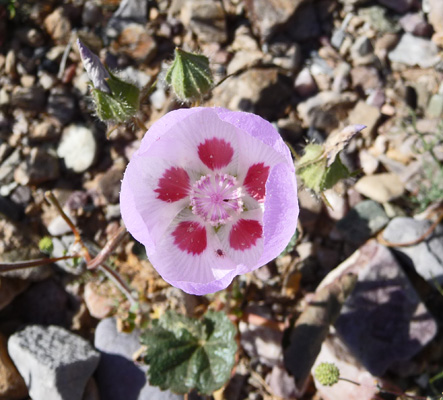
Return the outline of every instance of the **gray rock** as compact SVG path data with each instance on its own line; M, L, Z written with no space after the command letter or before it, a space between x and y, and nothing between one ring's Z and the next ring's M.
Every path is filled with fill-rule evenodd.
M302 58L301 52L302 53L300 45L296 43L286 43L281 47L283 48L276 51L274 50L276 46L270 45L270 52L274 54L271 60L270 60L273 64L290 71L294 71L298 69Z
M443 31L443 3L439 0L428 0L429 5L430 9L428 15L429 22L431 23L435 31L439 33Z
M321 33L321 28L317 14L316 4L312 2L307 2L305 1L296 11L294 15L290 20L289 25L287 30L289 35L294 41L298 42L319 37Z
M300 71L295 79L294 84L294 88L298 95L305 98L314 95L318 89L316 83L311 74L309 68L305 67Z
M437 45L431 41L426 39L414 36L408 33L404 33L397 45L388 55L389 61L408 65L409 66L415 66L417 65L422 68L428 68L432 67L440 61L440 59Z
M220 2L215 2L211 0L186 0L181 11L181 20L185 26L189 27L197 36L202 42L211 42L224 43L227 39L227 34L225 16L223 8Z
M366 35L364 35L357 38L356 39L351 47L351 56L353 60L355 60L361 57L367 56L368 54L372 54L374 49L370 40Z
M238 76L231 77L214 89L212 101L212 104L234 110L253 112L269 120L275 120L282 114L290 99L291 93L290 83L286 82L286 77L282 76L276 68L262 69L250 69Z
M51 278L43 281L34 283L23 293L15 299L8 309L8 313L9 317L19 320L27 324L50 325L69 326L72 315L72 308L68 294L58 282Z
M370 66L355 66L350 72L352 83L354 88L361 88L366 94L374 93L374 90L382 88L383 84L380 77L378 70L374 67ZM384 103L384 96L381 104L382 106ZM377 118L376 122L379 120ZM366 123L360 122L362 124Z
M443 241L441 240L443 233L443 225L438 225L431 236L427 237L426 239L415 245L402 247L395 247L395 252L400 255L403 260L414 267L417 273L432 284L434 279L443 285ZM383 233L383 238L392 243L403 243L416 240L428 230L432 223L429 221L421 221L405 217L397 217L390 222Z
M266 382L274 395L280 398L285 399L295 399L299 398L301 394L299 394L295 384L294 379L288 372L286 369L277 365L272 368L272 370L266 377Z
M61 215L57 215L48 225L47 227L48 233L52 236L61 236L69 233L72 232L70 227L65 220ZM76 218L71 215L69 211L65 207L64 211L74 224L76 224Z
M93 27L96 25L97 21L101 20L102 16L102 13L101 8L96 2L92 1L86 1L84 4L82 14L82 23L87 26ZM120 4L124 4L123 0ZM115 13L114 16L115 18Z
M260 63L263 58L263 53L258 50L240 50L236 51L234 55L230 61L227 70L227 74L231 75L241 71L242 70L248 68L246 67L251 67Z
M35 185L57 179L60 175L59 166L59 161L55 156L41 148L37 147L34 147L25 161L21 163L14 173L14 180L21 185Z
M368 372L360 362L354 357L350 351L335 333L330 333L323 343L319 354L312 369L313 373L318 365L323 362L332 363L339 369L340 375L357 383L357 385L341 380L336 384L332 386L324 386L320 384L313 374L315 385L322 400L373 400L379 392L378 388L374 385L374 381L381 383L380 380Z
M65 164L67 168L77 173L82 173L92 166L96 156L97 146L94 134L90 129L84 126L76 125L71 125L64 129L57 153L59 157L64 159Z
M61 257L67 254L71 254L71 249L74 244L75 239L73 235L66 235L60 238L52 237L53 248L52 257ZM75 275L81 275L85 270L85 263L86 262L82 261L74 265L73 260L62 260L55 263L56 266L69 273Z
M105 172L105 174L98 180L98 186L100 193L104 196L108 203L115 204L119 202L120 188L123 177L123 170L114 167Z
M128 56L136 61L148 64L155 56L157 51L157 46L156 41L152 34L148 31L146 27L135 23L130 23L121 32L117 40L119 52L123 55ZM126 66L128 62L123 61L125 64Z
M20 163L20 150L17 148L1 163L0 168L0 181L3 184L11 183L14 178L14 172Z
M239 330L241 334L241 346L250 357L258 359L260 363L271 367L281 364L283 354L282 341L283 335L280 331L264 326L258 326L240 321Z
M25 206L30 202L32 198L32 194L31 189L27 186L19 186L14 189L14 190L10 198L15 203L20 205Z
M400 28L399 24L395 21L389 17L386 8L379 6L372 6L359 9L358 14L376 30L382 33L393 32L397 32Z
M22 27L17 29L14 33L19 40L25 44L32 47L39 47L44 44L45 40L43 33L39 30L35 28L27 27Z
M297 110L305 126L327 131L330 131L338 126L339 121L337 115L341 111L343 111L351 107L357 100L356 94L351 92L337 93L330 91L321 91L316 95L301 103L297 106Z
M434 94L431 98L429 102L428 106L426 110L426 114L431 118L437 118L441 116L443 112L443 95L439 94Z
M412 34L416 36L422 36L427 37L431 36L432 32L432 26L425 21L422 14L418 13L408 13L402 17L399 21L400 24L404 30L404 31Z
M304 0L247 0L245 3L246 10L253 27L253 29L257 35L261 36L262 39L267 40L285 24L295 13Z
M394 11L402 14L408 11L411 7L414 2L414 0L378 0L379 3L384 6Z
M337 222L337 229L340 231L347 241L356 244L361 244L367 240L386 225L390 221L382 207L374 201L370 200L366 200L359 203L347 213L347 214L344 218Z
M47 110L49 115L53 116L56 119L63 125L70 123L73 119L75 115L76 109L76 105L75 98L70 91L68 91L62 88L53 88L50 92L48 99Z
M4 185L0 187L0 216L8 219L12 221L20 221L23 217L23 208L18 205L14 202L2 196L4 191L9 193L9 189L8 186L13 186L12 189L17 185L14 182L9 185Z
M9 263L28 260L37 259L42 257L42 255L35 243L29 241L29 238L23 238L21 241L21 248L13 248L0 254L0 262ZM52 267L50 265L40 266L40 267L20 269L0 273L1 276L35 282L41 281L46 279L52 275L53 271Z
M45 106L46 101L46 97L45 92L42 88L37 86L26 88L21 87L17 86L12 93L11 102L14 107L21 108L25 110L35 111L36 112L43 111Z
M14 299L17 296L25 290L26 290L30 283L19 279L14 279L10 278L0 277L1 290L0 291L0 310L1 310L8 306Z
M100 400L100 397L97 385L94 378L92 376L87 383L85 389L82 400Z
M124 0L120 2L119 8L115 11L113 15L109 21L106 30L106 34L111 37L115 37L125 28L132 23L136 23L142 25L146 24L147 20L148 4L148 0Z
M131 334L117 332L116 321L112 318L108 318L101 321L96 328L94 345L101 353L101 359L96 374L96 379L101 398L108 400L178 400L183 399L183 396L173 394L169 391L162 391L158 388L149 385L146 378L147 366L138 366L132 359L133 354L140 349L139 332L134 330Z
M407 361L416 354L433 339L437 331L437 324L420 299L415 290L393 255L388 249L373 240L364 245L338 268L335 274L340 275L354 272L358 277L357 283L350 296L346 299L335 325L338 335L356 358L374 375L381 376L398 362Z
M52 326L46 327L31 325L10 337L8 343L8 350L11 358L24 379L33 400L81 400L87 383L98 364L100 357L99 353L93 349L91 345L82 338L60 327Z
M376 129L382 116L381 111L376 107L372 106L368 104L361 99L355 106L349 114L348 123L352 125L353 124L362 124L366 126L362 134L365 137L371 137L376 133ZM368 76L368 81L370 78Z

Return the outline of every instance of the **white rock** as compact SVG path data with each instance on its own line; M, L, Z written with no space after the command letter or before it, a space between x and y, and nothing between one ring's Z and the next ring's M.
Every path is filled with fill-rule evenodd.
M388 173L382 173L369 176L365 176L358 181L355 186L355 190L367 197L380 203L385 203L401 196L404 192L404 185L396 174Z
M395 49L388 54L389 61L405 64L410 66L414 66L418 65L422 68L430 68L440 61L440 58L438 54L438 49L437 45L429 40L414 36L406 32L401 38Z
M57 155L61 158L63 158L67 168L72 170L77 173L81 173L90 168L94 161L96 156L97 146L93 132L88 127L77 125L71 125L64 129L61 141L57 150Z

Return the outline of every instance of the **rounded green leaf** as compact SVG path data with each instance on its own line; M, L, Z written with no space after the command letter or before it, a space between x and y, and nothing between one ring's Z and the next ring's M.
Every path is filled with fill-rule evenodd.
M168 389L177 393L186 393L193 389L208 395L222 387L229 378L234 362L237 345L235 339L236 329L224 313L208 311L201 320L192 319L173 312L168 312L160 318L152 328L144 332L142 336L142 343L147 346L147 354L144 361L149 364L148 377L151 385L159 386L163 390Z

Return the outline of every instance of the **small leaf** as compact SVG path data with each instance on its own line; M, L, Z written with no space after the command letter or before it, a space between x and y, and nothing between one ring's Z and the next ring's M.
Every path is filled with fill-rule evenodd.
M338 155L330 166L326 168L325 174L324 174L320 189L323 191L333 187L340 180L349 178L351 175L350 171L347 168L342 162Z
M201 97L209 91L213 83L212 73L209 64L209 59L205 56L187 52L177 48L175 50L175 57L165 76L165 81L170 84L174 92L179 99L186 102L190 102Z
M329 161L325 152L324 145L310 144L305 147L305 154L301 157L297 166L297 174L302 180L306 187L311 189L318 194L334 186L339 180L348 178L353 175L342 162L339 156L336 156L340 153L334 154L334 161L328 166Z
M302 180L305 185L317 193L321 191L322 184L324 180L324 176L326 172L327 159L323 157L324 149L322 145L314 144L308 144L305 149L305 154L301 157L297 166L297 174Z
M127 121L135 115L139 108L139 100L140 90L135 86L123 81L111 74L111 78L107 79L107 83L112 93L110 94L97 89L93 89L92 93L96 106L96 111L99 118L103 121L112 121L123 122Z
M235 340L236 329L224 313L208 311L202 320L193 319L168 311L153 326L142 335L142 343L147 346L147 354L145 360L150 366L148 373L149 380L151 385L159 386L162 390L169 389L174 392L184 394L195 388L201 393L209 395L216 390L222 387L229 378L234 362L237 346Z

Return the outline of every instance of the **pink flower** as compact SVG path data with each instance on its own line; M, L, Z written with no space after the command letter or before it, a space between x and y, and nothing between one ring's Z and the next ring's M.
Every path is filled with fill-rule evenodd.
M156 122L143 138L140 149L133 155L123 178L120 198L122 217L130 233L145 246L149 260L166 281L188 293L202 295L226 288L235 276L252 271L274 259L283 251L295 231L298 213L297 189L293 162L288 148L271 124L254 114L230 111L220 108L194 108L172 111Z

